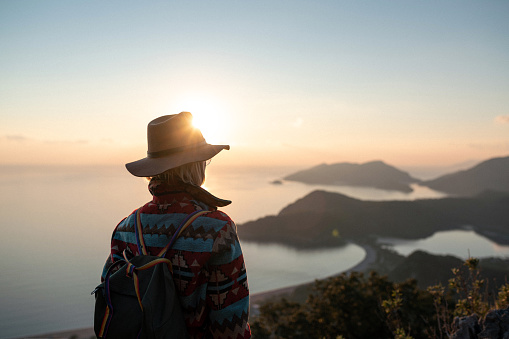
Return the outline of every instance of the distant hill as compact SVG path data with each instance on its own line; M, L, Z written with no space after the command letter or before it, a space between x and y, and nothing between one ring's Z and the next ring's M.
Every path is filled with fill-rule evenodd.
M349 239L372 235L414 239L425 238L440 230L458 229L467 225L473 227L476 232L485 236L500 244L509 244L509 194L489 192L470 198L450 198L407 201L363 201L351 198L341 194L322 191L315 191L286 207L276 216L269 216L243 224L238 227L239 235L243 240L280 243L298 247L317 247L336 246Z
M440 283L447 287L449 279L453 277L452 270L454 268L464 267L464 261L456 257L448 255L444 256L431 254L423 251L415 251L406 258L388 274L389 279L397 282L401 282L411 278L416 279L420 288L426 289L428 286L432 286ZM503 284L508 277L509 267L509 260L497 258L486 258L480 260L479 267L483 278L489 278L490 282L488 287L496 290L500 286L493 286L493 283Z
M323 164L288 175L283 179L291 181L296 181L308 184L335 185L358 186L370 187L388 190L395 190L409 193L413 191L409 184L419 182L419 180L412 177L407 173L388 165L381 161L373 161L362 164L345 163L327 164Z
M456 195L467 196L472 196L480 193L486 190L509 192L509 155L508 157L494 158L483 162L469 169L445 175L435 179L422 182L420 185L426 186L432 189Z

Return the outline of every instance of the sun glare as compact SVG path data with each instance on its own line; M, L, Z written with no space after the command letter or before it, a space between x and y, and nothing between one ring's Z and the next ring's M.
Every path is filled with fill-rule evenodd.
M226 143L228 138L227 133L228 120L223 105L220 105L217 100L212 99L199 96L185 98L179 105L179 110L191 112L193 116L193 125L199 129L200 129L207 142L211 144L217 144Z

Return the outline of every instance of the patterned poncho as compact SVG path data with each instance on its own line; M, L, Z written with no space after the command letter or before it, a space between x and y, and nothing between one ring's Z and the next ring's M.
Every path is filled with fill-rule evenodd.
M152 179L148 187L154 198L140 209L145 244L149 252L154 256L168 243L176 229L189 213L203 209L213 211L196 219L180 236L166 255L173 263L173 278L180 295L180 299L189 333L191 338L250 338L251 334L248 322L249 304L249 292L245 265L234 222L224 213L216 209L217 206L226 206L229 201L219 199L199 187L181 183L170 184ZM123 257L122 252L126 250L134 255L138 254L134 231L135 217L133 212L118 224L112 235L111 252L103 271L102 279L111 263Z

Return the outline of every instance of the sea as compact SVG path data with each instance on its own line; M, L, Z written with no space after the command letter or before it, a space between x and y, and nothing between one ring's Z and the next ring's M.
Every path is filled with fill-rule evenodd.
M14 338L93 326L94 297L90 293L99 283L101 270L108 253L111 233L116 224L125 216L150 199L146 179L133 177L121 166L29 166L3 165L0 172L0 338ZM412 194L359 187L309 185L281 180L286 175L303 168L270 166L222 167L213 162L207 168L206 188L216 196L234 201L231 205L222 209L242 228L242 223L269 215L276 215L281 209L315 190L323 190L341 193L361 200L405 200L442 198L444 194L414 184ZM349 269L364 259L365 251L355 244L320 250L300 250L280 245L244 242L241 238L251 293L258 293L327 277ZM509 257L509 247L497 245L467 229L436 233L430 238L417 241L406 241L399 239L384 239L385 244L406 255L417 249L423 249L434 254L451 254L463 258L470 256L483 257L491 256Z

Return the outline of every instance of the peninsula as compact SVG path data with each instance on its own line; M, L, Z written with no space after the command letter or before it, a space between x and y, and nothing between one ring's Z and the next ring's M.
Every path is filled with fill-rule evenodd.
M356 199L337 193L322 191L315 191L282 209L278 215L268 216L239 225L238 230L239 236L245 241L268 242L279 243L299 248L337 246L343 244L347 241L372 236L394 237L408 239L418 239L427 237L438 231L457 229L467 227L499 244L509 244L508 222L509 218L509 193L487 191L474 197L455 197L409 201L365 201Z

